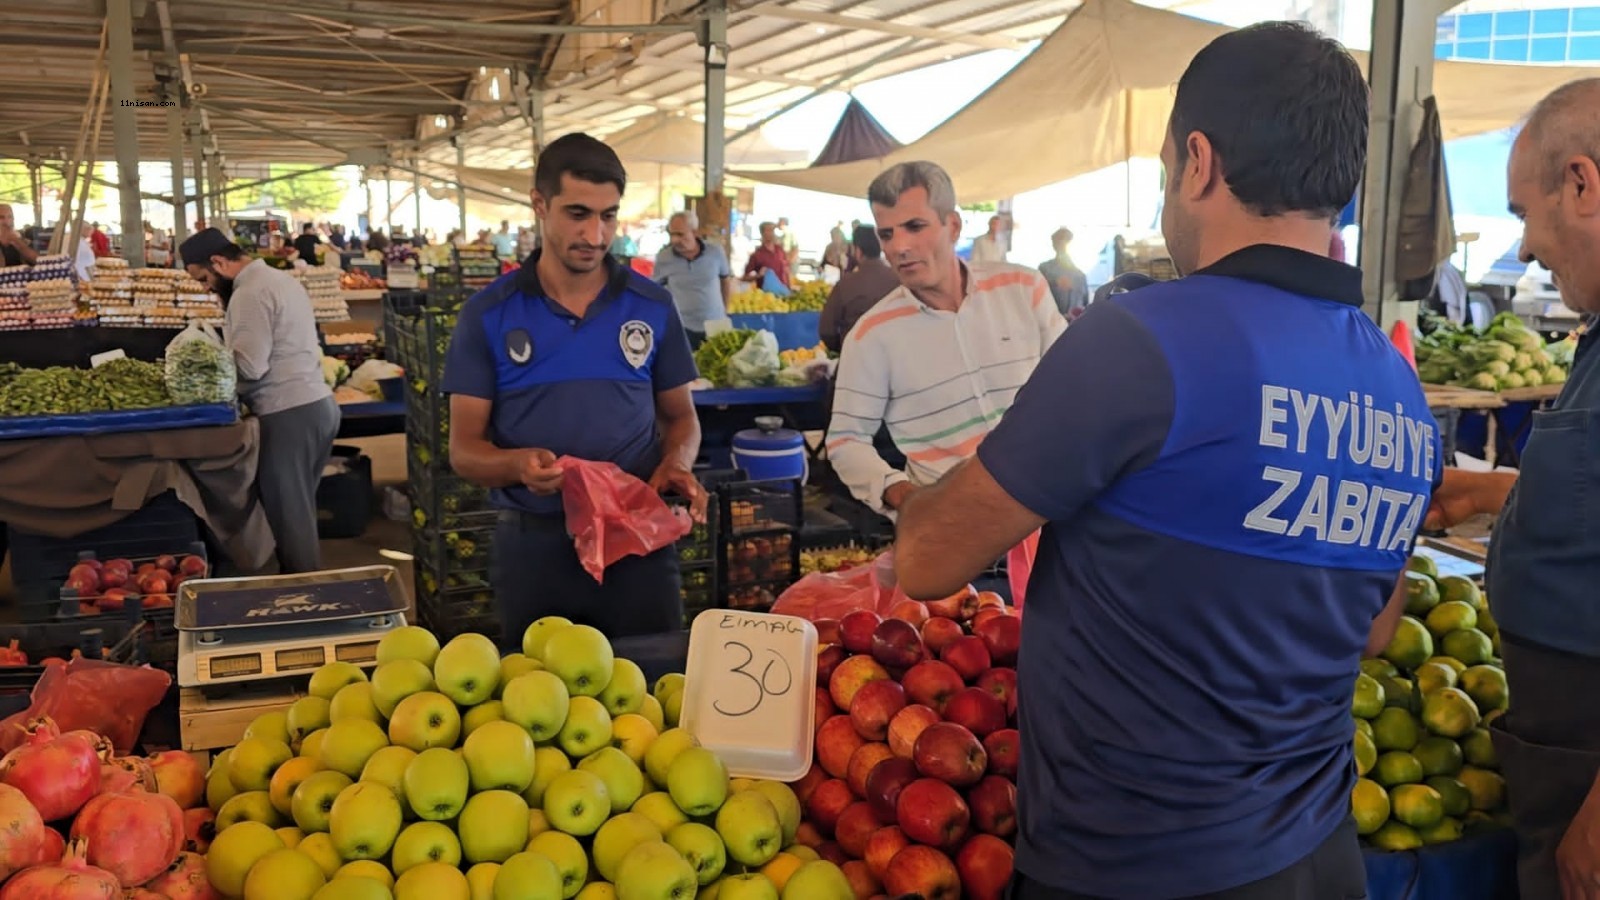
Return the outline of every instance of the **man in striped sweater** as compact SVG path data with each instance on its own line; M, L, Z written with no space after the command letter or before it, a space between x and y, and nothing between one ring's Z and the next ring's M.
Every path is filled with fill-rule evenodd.
M826 449L834 469L856 498L878 512L892 516L914 489L930 484L972 453L997 423L1046 350L1066 327L1041 274L1030 268L998 262L962 263L954 249L962 227L949 174L932 162L901 162L878 176L867 190L884 256L901 283L859 320L844 340ZM904 471L889 466L874 447L874 439L883 425L908 462Z

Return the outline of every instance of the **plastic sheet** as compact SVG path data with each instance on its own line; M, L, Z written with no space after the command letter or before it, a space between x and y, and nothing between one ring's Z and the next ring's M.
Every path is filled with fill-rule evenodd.
M112 411L67 415L0 417L0 440L9 440L159 430L228 425L238 421L237 411L232 403L186 405L149 409Z
M628 555L645 555L673 544L689 533L694 525L686 509L671 507L645 482L625 472L613 463L562 457L555 462L564 472L561 490L567 529L573 537L581 563L597 583L603 583L604 569Z
M147 666L136 667L83 658L48 666L32 692L32 702L27 709L0 722L0 751L9 751L21 742L25 734L21 726L37 716L50 716L63 733L80 729L91 730L109 739L120 754L132 752L147 715L164 697L172 681L170 674Z

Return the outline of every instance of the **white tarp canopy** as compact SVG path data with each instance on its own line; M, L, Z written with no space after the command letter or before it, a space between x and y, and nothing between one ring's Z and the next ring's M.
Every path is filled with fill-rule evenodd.
M632 125L606 137L605 141L618 155L631 173L636 164L645 163L701 167L704 162L704 124L687 116L668 114L639 120ZM768 141L760 129L725 145L725 162L730 167L743 166L760 167L808 162L811 155L808 151L781 148Z
M1025 192L1138 157L1158 157L1170 113L1175 84L1199 49L1231 28L1123 0L1088 0L1004 78L924 137L880 159L804 169L736 172L752 180L849 196L863 197L872 178L886 167L902 161L928 159L951 172L961 203L993 200ZM1518 122L1545 93L1570 80L1596 75L1595 68L1439 61L1435 65L1434 84L1445 140L1509 128ZM1354 54L1364 68L1366 53Z

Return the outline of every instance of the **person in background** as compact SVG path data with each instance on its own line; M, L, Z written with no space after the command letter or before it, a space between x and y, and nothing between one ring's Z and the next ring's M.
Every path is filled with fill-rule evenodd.
M697 373L671 293L618 262L608 254L626 181L625 170L612 148L585 133L570 133L550 143L537 158L532 199L544 244L520 269L502 276L462 306L448 352L441 388L450 399L449 462L460 477L491 489L491 504L500 509L491 574L505 646L518 646L526 627L537 618L557 614L598 628L612 638L682 630L683 616L676 548L669 546L645 556L627 556L607 568L600 584L580 564L563 515L561 457L611 462L662 492L671 490L689 500L695 517L703 519L707 495L691 472L700 445L700 427L689 389Z
M317 520L316 493L340 423L340 411L322 374L322 353L311 301L299 279L249 256L217 229L206 229L181 243L179 254L190 276L207 285L225 304L225 335L236 364L240 397L259 419L260 437L258 488L262 506L276 540L281 571L286 574L321 570Z
M164 229L158 229L146 222L144 227L147 264L152 267L165 268L171 264L171 245L168 234Z
M80 234L78 245L74 257L74 267L80 286L92 280L96 258L89 235L86 231L81 231L82 226L79 222Z
M1547 409L1536 413L1518 472L1472 472L1450 467L1426 522L1429 528L1447 527L1479 513L1498 514L1489 547L1486 591L1497 626L1506 676L1515 693L1512 707L1490 725L1518 839L1520 893L1524 900L1570 900L1600 897L1600 707L1592 699L1600 689L1600 610L1594 589L1600 582L1600 532L1586 526L1600 516L1600 474L1593 448L1600 439L1600 367L1594 324L1600 312L1600 119L1600 79L1583 79L1558 88L1535 107L1512 146L1508 167L1509 206L1524 225L1519 260L1539 263L1552 274L1564 304L1582 316L1572 369L1559 395Z
M474 244L478 246L494 248L493 236L488 229L480 229L477 234Z
M99 222L92 222L90 231L88 236L91 246L96 258L112 256L111 242L109 236L102 230Z
M688 337L691 349L697 349L706 337L706 321L726 318L732 282L731 268L722 246L704 241L697 233L698 222L692 212L677 212L670 217L667 224L669 242L656 256L653 279L670 292Z
M906 162L887 169L870 184L868 195L883 250L900 283L853 326L843 344L826 447L833 469L855 497L878 513L892 515L917 488L932 483L973 451L1011 406L1013 397L1066 326L1050 297L1048 287L1037 270L1003 263L963 263L954 252L962 228L954 188L946 171L930 162ZM883 425L907 462L904 472L890 466L873 443Z
M1002 219L997 214L989 219L987 232L974 240L970 251L970 260L975 263L1006 262L1006 249L1001 235Z
M846 240L842 228L836 226L830 230L829 242L823 253L822 262L823 266L831 266L842 275L847 270L850 260L850 245Z
M366 244L368 250L383 252L387 250L391 242L382 229L371 229Z
M524 260L534 252L536 244L534 229L519 225L516 241L516 257L519 261Z
M759 286L766 274L771 273L786 287L792 286L790 279L790 261L782 246L777 233L777 226L770 222L762 222L759 227L761 242L750 254L744 271L743 280L754 283Z
M1118 294L1090 306L1047 355L975 457L908 501L895 543L897 583L913 598L939 597L959 588L1004 552L1044 525L1027 591L1018 686L1021 745L1013 900L1203 897L1213 900L1343 900L1367 896L1367 875L1351 809L1357 780L1349 706L1358 660L1387 646L1407 600L1401 577L1443 464L1440 436L1415 372L1363 310L1362 272L1326 258L1332 216L1349 200L1364 172L1370 95L1360 66L1343 47L1298 23L1270 22L1227 33L1200 50L1179 80L1161 158L1166 174L1161 228L1180 278ZM1353 418L1381 411L1391 427L1355 438Z
M637 245L630 234L630 226L625 223L620 225L617 233L610 244L609 251L612 256L620 262L626 263L639 253Z
M791 271L798 265L799 255L798 239L793 235L788 217L780 217L775 226L775 236L781 248L787 265L786 271ZM789 284L787 277L784 284Z
M831 290L819 319L820 340L835 355L841 351L845 338L858 320L883 298L900 286L899 278L882 257L882 247L872 226L857 226L849 250L851 261L850 269Z
M12 205L0 203L0 260L6 266L31 265L36 262L38 254L15 227L15 217Z
M328 241L331 245L341 251L347 250L348 242L344 226L340 224L333 224L330 230Z
M1087 307L1090 298L1086 276L1075 264L1067 252L1074 234L1063 226L1052 234L1051 239L1055 256L1038 267L1049 285L1058 309L1069 321L1079 315Z
M509 220L502 220L498 230L492 237L492 243L494 247L496 257L502 260L517 260L521 258L517 254L516 237L510 233Z
M464 237L462 232L458 229L452 229L446 233L445 244L454 247L461 247L464 243Z
M300 260L304 261L308 266L314 267L320 264L319 253L321 242L314 225L306 222L302 227L302 233L294 239L294 247Z

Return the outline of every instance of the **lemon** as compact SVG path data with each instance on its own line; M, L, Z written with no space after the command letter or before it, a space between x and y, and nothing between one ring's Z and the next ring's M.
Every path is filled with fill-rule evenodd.
M1444 816L1442 797L1434 789L1423 784L1402 784L1390 789L1390 799L1393 818L1415 828L1427 828L1437 824Z
M1446 633L1441 643L1445 654L1454 657L1471 666L1487 662L1494 656L1493 643L1491 638L1475 628L1466 628Z
M1414 674L1417 687L1425 697L1439 689L1455 687L1458 679L1458 673L1453 667L1436 662L1429 661L1420 666Z
M1442 641L1446 635L1457 630L1476 627L1478 618L1476 610L1470 603L1456 600L1439 603L1426 615L1425 626L1434 638Z
M1363 734L1370 739L1374 736L1371 723L1368 719L1358 719L1354 720L1357 733Z
M1445 602L1466 602L1479 612L1486 608L1484 597L1477 584L1470 579L1457 575L1440 577L1436 583L1441 600Z
M1374 768L1375 781L1381 785L1388 787L1402 784L1422 782L1424 776L1421 764L1412 754L1402 751L1391 751L1380 754Z
M1370 736L1357 730L1354 739L1353 746L1354 754L1358 769L1358 775L1364 776L1368 774L1377 762L1377 751Z
M1469 695L1482 713L1486 713L1507 708L1509 699L1506 677L1504 671L1491 665L1474 665L1462 672L1457 685Z
M1431 557L1418 554L1409 558L1406 567L1407 573L1419 573L1433 579L1438 579L1438 567Z
M1399 675L1398 669L1389 661L1380 657L1362 659L1359 665L1361 673L1365 674L1375 679L1380 679L1386 677L1395 677Z
M1394 636L1381 655L1404 671L1409 671L1420 665L1429 657L1433 655L1434 647L1432 636L1422 621L1410 616L1402 616L1397 624Z
M1385 707L1385 694L1382 685L1369 675L1364 673L1356 675L1352 705L1352 713L1359 718L1368 719L1378 715Z
M1437 775L1428 778L1424 783L1439 793L1445 815L1449 817L1460 817L1466 815L1471 809L1471 793L1458 779L1449 775Z
M1376 831L1388 820L1391 810L1390 798L1386 791L1377 783L1365 778L1360 778L1352 790L1352 812L1357 825L1358 834L1367 835Z
M1387 707L1373 721L1374 741L1376 748L1381 751L1408 751L1415 746L1421 735L1416 721L1408 711L1395 707Z
M1430 732L1450 738L1462 738L1478 726L1481 718L1476 705L1467 693L1456 688L1443 688L1425 697L1423 705L1422 721Z
M1456 776L1467 788L1472 798L1472 809L1480 811L1491 812L1499 810L1505 803L1505 781L1498 773L1467 765ZM1380 756L1380 767L1383 760Z
M1466 664L1452 657L1446 656L1436 655L1427 659L1427 663L1436 663L1445 665L1453 669L1458 676L1467 668Z
M1446 843L1460 839L1463 835L1463 829L1462 822L1456 818L1446 816L1433 826L1419 829L1419 835L1425 844L1433 844Z
M1422 839L1415 829L1398 821L1389 821L1367 838L1373 845L1381 849L1395 851L1417 849L1423 845Z
M1406 572L1404 577L1406 594L1405 614L1423 617L1441 601L1441 594L1439 587L1432 578L1418 572Z
M1478 768L1487 769L1498 769L1498 757L1489 731L1481 726L1459 740L1466 763Z
M1411 751L1421 765L1425 776L1452 775L1460 770L1464 763L1463 752L1457 742L1448 738L1431 735L1422 739Z

